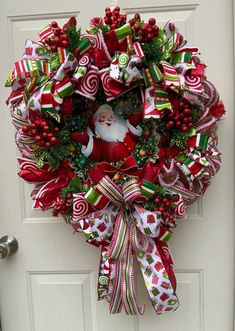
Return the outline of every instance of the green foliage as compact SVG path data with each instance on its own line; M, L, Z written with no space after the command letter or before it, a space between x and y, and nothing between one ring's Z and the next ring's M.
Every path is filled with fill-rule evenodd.
M81 180L76 176L72 178L68 186L61 191L63 199L65 199L68 193L72 194L77 193L83 191L83 186Z
M70 128L65 128L58 133L58 138L61 144L68 144L70 141L71 133L69 129Z
M37 159L36 164L38 168L42 168L44 164L44 163L48 163L50 168L54 169L58 169L60 167L61 161L62 161L68 157L68 150L67 146L53 146L49 149L51 150L42 149L36 152L35 155Z
M41 150L36 152L35 151L35 155L37 159L36 161L36 165L39 169L43 167L45 163L48 163L50 168L55 169L59 168L60 162L54 158L51 154L51 153L46 150Z
M199 107L195 106L193 106L192 109L192 115L191 113L192 118L192 122L194 123L198 121L200 119L201 115L201 111Z
M148 201L143 204L144 209L152 211L156 211L156 207L157 208L156 204L153 199L152 199Z
M168 198L173 196L171 195L165 191L165 190L162 186L158 186L155 193L154 194L148 201L144 203L144 208L148 210L155 211L157 208L157 206L154 200L155 198L160 197L158 198L168 197Z
M157 157L159 136L156 130L157 124L156 126L157 121L153 119L149 119L151 120L146 120L141 123L140 125L142 129L142 133L135 147L133 154L137 162L139 167L141 167L148 161L156 162ZM147 154L145 155L140 155L143 150ZM150 132L151 134L147 136L144 135L146 135L146 131Z
M73 143L76 147L76 152L74 153L70 153L69 158L71 166L76 172L81 179L85 181L88 179L88 175L89 169L91 169L95 164L95 163L91 161L88 157L84 156L82 152L81 151L81 145L77 143Z
M166 135L167 131L166 125L165 121L161 120L158 120L157 125L157 129L159 133L159 134L164 135Z
M58 52L49 52L49 57L50 57L49 61L51 66L51 70L55 70L60 64L60 60L59 57Z
M77 29L76 26L72 25L69 25L66 30L66 34L68 35L69 41L69 49L70 51L74 51L75 48L78 47L79 42L80 40L81 32L81 28Z
M110 102L110 106L114 109L116 114L123 118L126 118L131 115L141 111L142 109L142 100L140 96L140 91L139 87L138 87L133 90L129 92L124 94L118 98L113 100Z
M36 159L36 164L37 168L42 169L44 165L44 161L46 158L46 153L42 153L44 152L40 153L38 153L40 152L36 153L37 161Z
M58 169L60 166L62 161L69 158L70 153L69 149L70 145L70 138L71 134L67 127L60 131L57 135L58 140L59 138L60 144L58 145L52 145L49 149L41 148L35 152L35 155L37 159L36 163L38 168L42 168L45 162L48 163L50 168L54 169Z
M166 40L166 36L165 32L161 29L159 29L158 36L154 37L150 43L146 43L142 44L142 47L145 54L145 58L143 61L144 64L149 65L153 64L154 63L158 64L161 60L165 60L169 58L170 55L167 51L163 52L162 47L164 43Z
M192 129L185 132L183 132L179 129L175 130L174 129L173 134L171 140L171 146L175 146L174 145L182 149L186 149L185 148L187 144L187 139L192 135L194 131Z
M144 43L142 46L145 55L145 59L143 59L143 62L147 65L151 65L153 63L159 63L161 59L161 52L158 46L157 48L153 43Z

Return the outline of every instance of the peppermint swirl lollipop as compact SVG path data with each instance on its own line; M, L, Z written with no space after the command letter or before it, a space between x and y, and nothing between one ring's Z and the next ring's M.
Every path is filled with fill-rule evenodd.
M74 194L73 199L74 197L73 204L73 218L72 222L73 224L77 224L82 217L87 214L89 210L89 206L87 201L86 201L82 195L78 194Z

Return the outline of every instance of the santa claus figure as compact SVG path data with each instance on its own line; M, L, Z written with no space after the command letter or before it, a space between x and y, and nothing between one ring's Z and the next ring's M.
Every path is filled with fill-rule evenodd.
M85 156L90 158L92 161L97 162L105 161L110 162L115 162L126 159L130 154L131 156L142 130L138 124L142 118L142 112L139 112L133 115L129 120L125 120L115 115L111 107L107 104L102 104L92 117L93 125L90 126L85 133L72 133L72 139L82 144L82 152Z

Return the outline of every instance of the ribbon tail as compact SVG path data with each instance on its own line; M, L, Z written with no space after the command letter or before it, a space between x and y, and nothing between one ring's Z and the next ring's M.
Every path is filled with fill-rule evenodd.
M113 277L113 289L108 291L111 292L110 309L110 313L113 314L120 313L122 309L122 302L121 285L121 281L122 277L121 272L122 268L121 267L121 261L117 260L119 261L114 261L113 266L112 264L113 270L112 269Z
M122 294L122 298L123 304L126 314L131 315L143 315L145 310L145 305L138 306L137 300L136 297L136 289L134 277L134 256L131 244L129 244L125 256L123 256L121 260L122 274L122 282L121 286ZM130 230L129 235L131 232Z
M98 284L97 286L98 300L102 300L104 299L108 300L109 277L110 277L110 260L107 254L107 248L102 246L101 251L100 261L99 272Z
M142 315L144 312L144 306L139 307L137 303L136 296L134 276L134 256L131 242L132 238L132 225L127 223L125 212L121 210L118 215L116 222L115 228L112 241L108 250L108 254L114 261L113 265L115 269L114 274L114 283L112 291L112 295L110 303L110 313L112 314L119 313L123 306L127 315Z
M162 260L161 253L160 255L158 247L152 238L148 238L148 246L147 250L136 255L141 269L147 291L153 306L157 314L161 314L167 311L171 311L177 309L179 305L178 299L175 293L175 284L171 282L172 277L170 278L166 268Z
M136 296L134 276L134 257L133 252L131 246L129 246L125 255L119 260L114 262L115 269L114 284L112 291L112 295L110 303L110 313L113 314L120 313L123 306L127 315L143 315L146 306L138 306Z
M109 244L107 255L113 260L112 267L112 271L110 284L109 293L111 292L110 309L110 313L113 314L120 313L122 309L123 304L122 299L122 284L123 272L122 263L123 257L121 257L125 254L128 238L128 229L127 224L125 219L124 221L124 216L125 212L121 209L120 209L116 218L114 230L111 243Z
M115 222L115 226L112 238L112 240L108 249L108 255L109 255L111 259L118 260L124 253L125 252L128 238L128 228L127 223L124 219L125 212L121 209L120 209L116 219Z
M165 268L168 275L174 291L176 291L176 278L173 269L173 265L174 265L170 250L170 249L167 243L165 242L158 241L157 246L158 244L158 250Z

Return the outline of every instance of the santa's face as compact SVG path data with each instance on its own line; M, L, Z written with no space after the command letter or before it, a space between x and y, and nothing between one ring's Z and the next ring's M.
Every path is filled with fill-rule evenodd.
M128 130L126 121L114 115L114 112L111 110L105 110L100 113L95 122L95 131L98 136L103 140L112 142L123 141Z
M101 115L99 115L97 120L100 124L105 126L106 124L109 128L111 126L114 121L115 123L114 113L111 111L107 112L109 111L105 111L101 113L99 114Z

